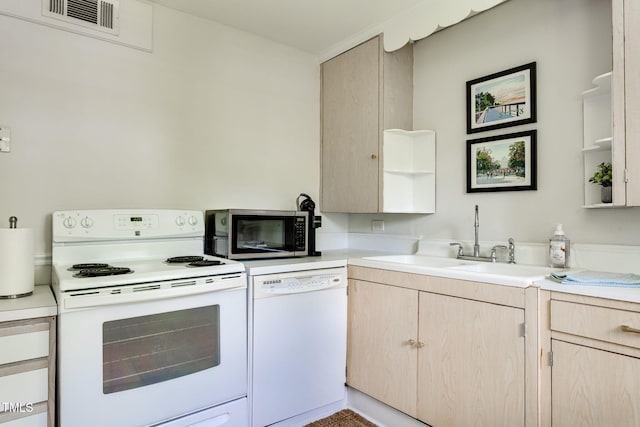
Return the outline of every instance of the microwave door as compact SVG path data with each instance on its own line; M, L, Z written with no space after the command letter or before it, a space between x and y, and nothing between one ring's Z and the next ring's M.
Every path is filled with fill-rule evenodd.
M234 249L239 253L246 253L263 254L283 252L291 252L287 241L286 222L285 218L238 218L235 236L236 243Z

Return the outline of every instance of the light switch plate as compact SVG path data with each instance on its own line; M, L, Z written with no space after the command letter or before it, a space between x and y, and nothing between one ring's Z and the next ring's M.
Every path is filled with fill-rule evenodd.
M11 140L10 132L10 128L0 125L0 152L10 152L10 138Z

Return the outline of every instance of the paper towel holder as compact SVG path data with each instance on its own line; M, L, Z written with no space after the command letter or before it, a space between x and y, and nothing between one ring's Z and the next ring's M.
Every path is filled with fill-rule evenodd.
M22 286L14 289L13 284L6 285L8 284L0 282L0 300L7 299L14 299L29 296L33 294L34 290L33 280L31 283L29 289L25 289L20 283L19 286ZM17 229L17 217L12 215L9 219L9 229L13 230ZM31 270L31 277L33 274L33 270ZM8 290L4 289L9 286ZM18 232L17 230L11 233Z

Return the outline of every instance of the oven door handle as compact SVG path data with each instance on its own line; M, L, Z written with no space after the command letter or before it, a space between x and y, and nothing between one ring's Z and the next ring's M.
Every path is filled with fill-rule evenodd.
M158 283L152 283L93 289L78 291L65 292L62 299L60 308L61 312L69 310L110 305L166 299L207 293L224 292L247 289L246 273L242 273L222 279L214 280L210 277Z

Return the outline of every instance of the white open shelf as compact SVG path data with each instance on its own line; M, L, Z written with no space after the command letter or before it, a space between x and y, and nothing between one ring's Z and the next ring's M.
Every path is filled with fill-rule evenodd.
M595 141L594 144L586 148L581 149L583 152L596 151L610 151L612 148L612 137L606 137L608 138L603 138Z
M384 130L383 151L383 212L396 213L435 213L435 132L428 130L407 131L396 129Z
M609 140L609 148L612 135L611 78L611 73L607 73L593 79L593 83L596 87L587 91L583 92L584 135L584 149L595 146L602 140Z
M612 118L611 72L597 76L593 80L594 88L583 92L583 139L584 189L584 208L604 208L613 207L613 203L601 203L601 186L589 182L589 178L593 175L600 163L612 162L613 133Z

